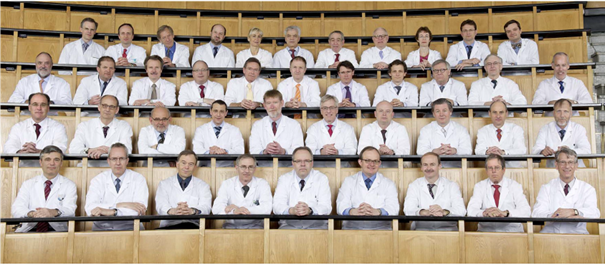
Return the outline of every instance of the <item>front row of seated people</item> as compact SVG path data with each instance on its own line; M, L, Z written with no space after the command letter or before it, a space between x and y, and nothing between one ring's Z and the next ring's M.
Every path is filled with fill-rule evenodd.
M492 153L486 160L487 178L475 184L472 197L465 207L458 183L441 176L440 171L442 167L439 155L432 152L426 153L421 159L423 176L409 184L402 210L398 196L397 185L379 172L381 163L379 151L373 147L366 147L360 153L358 161L362 170L345 178L338 192L335 209L337 214L361 216L399 215L400 209L407 216L430 216L525 217L548 218L600 218L596 190L589 184L577 178L575 174L578 164L577 153L565 147L555 153L555 163L559 176L541 186L532 212L521 184L505 176L506 169L504 157ZM235 164L237 175L222 182L213 204L209 185L194 175L197 171L197 156L192 150L185 150L179 154L176 166L177 174L161 181L156 191L155 204L157 214L164 215L245 215L294 215L299 216L328 215L332 212L331 193L328 177L313 168L313 154L307 146L293 150L292 161L293 170L280 177L273 196L268 181L255 176L256 160L252 155L245 154L238 157ZM87 190L85 208L87 216L139 216L148 214L148 186L145 176L126 168L129 160L127 147L120 143L111 146L107 160L111 168L93 178ZM77 198L76 183L59 174L63 160L62 150L55 146L47 146L41 152L39 162L43 173L23 182L12 206L12 217L17 218L46 218L75 216ZM588 234L585 222L547 222L541 233L567 233ZM16 232L68 231L66 222L28 222L18 226ZM327 229L327 220L280 220L280 228L297 229ZM456 221L414 221L410 229L457 231ZM524 232L521 223L480 222L478 231L507 232ZM390 229L391 221L347 221L342 224L343 229ZM93 230L129 230L133 228L133 221L94 221ZM198 228L198 219L184 220L173 219L160 221L160 229L177 229ZM223 228L263 229L263 220L226 220Z

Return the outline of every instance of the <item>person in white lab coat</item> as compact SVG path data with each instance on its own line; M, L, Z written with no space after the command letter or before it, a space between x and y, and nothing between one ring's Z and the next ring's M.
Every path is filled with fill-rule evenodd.
M391 103L393 107L401 107L418 106L418 89L414 84L404 81L404 79L407 73L407 65L402 61L397 59L390 63L388 67L388 73L391 78L391 80L379 86L376 90L372 106L375 107L382 101L387 101ZM411 113L396 113L396 117L411 117Z
M145 69L148 76L137 80L133 83L129 100L129 105L140 106L174 106L176 102L176 88L175 84L161 78L163 59L156 55L152 55L145 59Z
M554 71L554 76L544 80L540 83L534 95L532 103L533 105L544 104L552 104L559 99L564 98L569 99L574 104L579 104L593 103L592 97L588 90L582 81L576 78L567 75L570 66L569 63L569 58L567 54L563 52L557 52L553 57L551 66Z
M486 171L488 178L479 182L474 185L473 194L468 204L467 208L469 217L529 217L531 213L531 208L524 193L522 185L516 181L504 176L506 169L506 164L504 158L498 154L490 154L486 160ZM484 222L479 222L478 227L478 231L483 232L524 232L522 223Z
M211 210L212 196L209 185L204 181L192 175L197 172L197 156L192 150L185 150L179 153L176 164L177 174L161 181L158 186L155 199L156 210L158 215L209 215ZM159 229L197 229L199 226L199 219L189 219L187 220L161 220Z
M19 81L8 101L11 103L25 103L30 95L34 93L41 92L48 95L50 98L50 104L65 105L73 105L72 100L70 86L65 80L52 74L51 73L53 64L52 57L46 52L41 52L36 56L35 63L36 73L23 78Z
M485 60L484 67L488 76L473 82L468 97L468 105L490 105L496 101L501 101L507 105L523 105L527 104L527 100L520 90L518 85L512 80L504 77L500 75L502 68L502 58L493 54L489 54Z
M518 65L531 64L535 65L540 64L538 46L532 39L522 39L521 36L522 33L520 23L516 20L510 20L504 24L504 30L509 40L503 42L499 45L497 53L502 59L504 65Z
M313 169L313 157L311 149L303 146L295 149L292 156L292 162L293 170L279 177L273 200L273 212L277 215L294 215L298 216L319 215L329 215L332 210L331 194L328 177L322 173ZM327 220L280 220L280 229L327 229Z
M508 112L505 104L501 101L494 101L490 106L489 115L491 119L492 123L484 126L477 131L477 141L475 149L475 155L488 155L492 154L503 155L527 155L527 146L525 138L525 134L523 128L513 123L509 123L505 122L508 116ZM520 162L514 161L506 161L506 167L521 167L524 165Z
M73 100L73 103L77 105L99 105L101 97L107 94L117 97L120 105L128 105L128 91L126 82L123 79L115 77L115 61L110 56L103 56L98 60L97 69L97 73L98 74L83 78L78 87Z
M328 87L326 94L335 96L338 99L339 107L367 107L371 106L368 94L367 88L362 84L354 81L353 78L355 72L355 68L351 62L347 61L341 61L337 66L340 82L334 84Z
M460 29L463 40L454 45L450 46L446 60L450 65L455 66L456 70L461 70L465 67L476 66L482 66L485 59L491 52L490 51L488 45L476 40L475 37L477 34L477 25L473 20L467 19L461 23Z
M581 125L571 121L572 109L572 104L570 100L564 98L557 100L554 104L554 117L555 121L548 123L541 128L531 152L533 154L540 154L545 156L550 156L554 155L556 151L560 150L564 147L571 149L579 154L591 154L591 146L587 136L586 129ZM547 167L553 167L555 164L553 160L547 160ZM584 168L584 163L579 160L579 166Z
M268 51L259 47L263 37L263 33L261 29L254 27L249 30L247 39L250 44L250 48L240 51L236 56L236 62L235 67L239 68L243 67L245 62L250 58L253 57L259 60L262 68L272 67L273 55Z
M390 179L378 172L381 164L379 151L373 147L369 146L360 151L358 162L361 167L361 171L345 178L339 190L336 203L338 215L369 216L392 215L398 215L400 207L397 188L394 182ZM392 221L342 221L342 228L349 230L390 230Z
M272 198L271 189L268 182L264 179L253 176L256 169L256 160L252 155L244 154L237 158L235 167L238 175L223 181L220 187L212 208L212 214L217 215L267 215L271 213L272 207ZM229 229L263 229L263 219L257 219L255 220L238 219L234 220L226 220L222 228Z
M80 39L66 44L63 48L58 61L58 64L73 64L92 65L96 65L98 60L103 56L105 49L103 46L93 41L93 38L96 33L99 24L92 18L88 17L82 20L80 24L80 31L82 34ZM59 71L59 75L71 75L73 71ZM94 74L94 72L84 71L78 71L78 74Z
M170 154L175 155L186 149L186 143L185 130L180 126L171 124L172 120L170 110L164 107L157 107L153 109L149 118L150 125L145 127L141 128L138 139L138 154ZM154 166L163 167L168 167L169 165L168 161L159 161L154 160Z
M442 167L441 161L439 155L432 152L428 152L421 157L421 170L425 175L409 184L404 202L403 210L406 216L432 216L436 217L449 216L465 216L466 210L459 186L457 183L440 176L439 172ZM412 230L431 230L454 231L458 230L456 221L413 221L411 227Z
M77 189L75 183L67 178L59 174L63 160L63 153L60 148L50 145L41 150L39 164L43 173L23 182L11 207L11 213L13 218L38 218L67 217L74 216L77 205ZM16 233L33 231L40 232L55 231L64 232L68 231L67 222L27 222L19 225L15 231Z
M290 62L294 57L299 56L305 58L307 64L307 68L314 68L314 59L313 54L309 51L299 46L299 43L301 35L301 29L297 26L288 26L284 31L284 35L286 44L285 48L276 52L274 55L272 65L273 68L287 68L290 66Z
M264 79L259 77L261 68L260 62L258 59L251 57L244 63L243 72L244 76L239 78L233 78L228 82L225 97L225 101L229 107L241 107L247 109L255 109L258 107L262 106L263 98L266 91L273 90L273 88L270 82Z
M97 159L103 154L108 154L111 145L115 143L121 143L126 146L128 153L131 153L132 147L132 138L133 132L131 127L128 122L115 118L115 115L119 112L119 108L117 98L111 95L106 95L101 98L101 104L97 105L101 116L78 124L74 137L70 143L69 150L69 154L88 154L89 158ZM108 166L102 161L89 161L89 166Z
M328 41L329 41L330 48L326 49L322 51L318 54L317 61L314 67L317 68L336 68L340 61L349 61L356 67L358 67L358 64L355 53L354 51L343 47L345 42L344 33L337 30L330 33Z
M539 191L533 211L531 216L538 218L600 218L600 211L597 205L597 197L595 188L586 182L576 178L575 173L578 166L577 152L568 148L563 148L555 153L556 162L555 165L559 173L559 178L555 178L542 186ZM585 222L546 222L545 227L539 232L544 233L563 233L588 234Z
M441 54L436 50L431 50L429 47L433 37L432 33L428 27L423 26L418 29L415 35L415 38L419 46L419 50L411 51L406 58L405 62L408 68L420 68L424 71L426 68L430 68L433 62L442 58Z
M320 103L320 90L318 82L309 77L305 76L306 70L306 61L302 56L297 56L290 61L290 72L292 76L279 83L277 90L282 93L282 95L286 101L284 106L288 108L313 107L318 107Z
M375 122L365 125L362 129L359 140L358 151L359 152L368 146L372 146L378 150L381 155L410 155L410 142L406 127L392 120L394 116L393 107L389 101L381 101L376 107L374 114L376 118Z
M451 71L450 64L446 61L441 59L435 61L432 65L432 73L433 79L426 83L422 84L420 91L419 102L419 106L430 106L433 101L442 98L446 98L453 105L459 106L462 105L467 105L467 91L464 83L450 77Z
M147 53L145 49L132 43L134 36L134 29L132 25L128 23L124 23L118 27L118 36L120 40L120 43L113 45L108 47L104 54L105 56L109 56L113 58L116 62L117 66L143 66L145 60L147 56Z
M157 37L160 43L154 44L151 51L150 55L157 55L161 57L163 61L163 66L174 67L190 67L189 59L189 55L190 55L188 46L182 45L174 41L174 33L173 28L167 25L163 25L158 28Z
M209 80L210 72L208 65L203 61L200 60L195 62L192 69L192 75L194 80L185 83L181 85L179 92L178 100L179 106L209 106L216 100L222 100L224 97L224 87L219 83Z
M226 28L220 24L216 24L211 27L211 38L209 43L200 46L195 49L192 59L192 65L199 60L203 60L207 63L209 67L233 68L235 66L235 62L234 53L222 43L225 38L226 34Z
M470 136L467 128L450 119L452 114L453 108L449 100L442 98L433 102L431 106L432 113L436 119L421 129L418 137L417 150L417 155L424 155L425 153L432 152L438 155L471 155L473 151L471 145ZM460 167L462 162L451 161L442 163L444 167Z
M374 47L368 48L362 53L359 68L367 68L386 69L391 62L398 59L401 61L402 57L400 52L389 47L387 45L389 38L387 31L381 27L377 27L373 32L372 40L374 44Z
M111 168L94 177L90 182L86 197L85 211L88 216L138 216L145 215L147 210L149 193L146 179L143 175L126 168L129 160L127 147L120 143L116 143L111 146L107 160ZM134 221L95 221L93 224L93 230L132 230L134 225ZM145 228L140 223L140 230Z
M311 125L307 130L307 136L305 140L306 146L316 155L356 155L357 140L354 128L345 122L337 119L338 111L337 99L331 95L326 95L321 98L320 111L323 119Z

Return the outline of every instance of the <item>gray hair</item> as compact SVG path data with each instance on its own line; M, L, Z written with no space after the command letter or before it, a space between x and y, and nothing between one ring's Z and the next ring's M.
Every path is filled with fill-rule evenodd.
M108 154L108 159L111 152L114 148L123 148L127 156L128 156L128 149L123 143L117 142L113 144L112 144L109 149Z
M578 159L576 151L566 147L562 147L561 149L555 152L555 158L557 162L559 162L559 158L561 154L565 154L569 157L573 157L576 159L574 159L577 164L578 160Z
M154 108L151 112L151 116L153 116L154 111L156 111L158 109L164 109L168 112L168 116L171 117L171 113L170 109L169 109L165 107L154 107Z
M239 156L238 156L235 162L236 165L239 166L241 160L246 159L253 159L253 162L255 166L257 163L257 161L255 157L249 154L243 154Z
M569 64L569 56L564 52L558 52L554 54L552 58L552 62L550 63L554 63L555 61L555 57L561 55L566 57L567 64Z
M373 32L373 34L377 33L375 32L381 29L388 35L388 33L386 29L382 27L380 27L376 28Z
M487 61L490 57L497 57L499 60L501 64L503 61L503 59L499 56L495 54L489 54L484 60L484 65L486 60Z
M53 153L59 153L61 157L61 160L63 160L63 153L61 149L56 146L52 145L49 145L42 149L42 150L40 154L40 159L42 159L43 155Z
M325 94L327 95L322 96L320 102L320 104L322 104L330 100L332 100L336 103L338 103L339 102L337 98L334 96L329 94Z
M288 31L293 30L297 30L299 38L301 35L301 29L297 26L291 25L293 26L288 26L284 31L284 36L286 36Z
M447 70L451 70L451 66L450 65L447 61L443 59L439 59L439 60L434 61L431 67L431 68L435 68L436 65L444 63L446 66Z

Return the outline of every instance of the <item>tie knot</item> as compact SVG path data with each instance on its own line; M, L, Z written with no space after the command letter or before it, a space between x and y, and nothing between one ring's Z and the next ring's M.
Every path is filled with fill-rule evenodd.
M387 130L385 129L381 130L382 135L383 134L386 134Z
M35 122L34 127L39 130L41 127L42 126L37 123L36 124Z
M302 185L306 184L305 183L305 180L301 180L299 183Z
M333 127L333 125L327 125L329 129L332 129Z
M365 183L368 184L372 181L370 180L372 179L368 178L366 180L365 178Z
M499 133L501 133L503 131L500 129L495 130Z
M563 81L560 81L558 82L561 86L565 83Z
M395 88L399 90L400 89L403 87L399 86L395 86Z
M119 184L120 184L121 180L118 178L116 178L116 183Z
M435 184L427 184L429 189L433 190L431 189L433 188L437 185Z
M109 126L104 126L103 129L105 130L109 129Z
M243 192L248 192L250 188L249 186L245 185L241 188L245 191Z
M349 89L349 86L347 86L343 87L347 90Z
M45 182L46 186L51 186L52 185L52 181L50 180L46 180Z
M248 90L249 89L253 88L252 87L252 86L249 82L247 85Z
M152 86L150 86L154 89L158 86L156 84L152 84Z
M500 188L500 185L494 184L491 186L494 187L496 190Z
M203 90L205 87L204 85L200 85L199 88Z

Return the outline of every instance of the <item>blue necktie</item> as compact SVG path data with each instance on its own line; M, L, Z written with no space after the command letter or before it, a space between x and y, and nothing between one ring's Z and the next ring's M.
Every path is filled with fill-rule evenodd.
M213 57L217 57L216 56L218 52L219 47L218 49L218 47L214 47L213 50Z
M473 46L466 46L467 52L467 59L471 59L470 58Z
M379 51L379 55L382 60L383 58L383 51Z
M216 126L218 127L214 127L216 137L218 138L222 128L221 126Z
M121 186L120 183L121 181L118 177L116 180L115 189L116 187L116 192L119 192Z
M104 94L104 92L108 84L107 80L106 82L103 82L103 85L101 91L101 96L105 95Z
M173 55L171 49L166 49L166 57L171 58L169 59L173 60Z
M564 82L562 81L557 82L559 83L560 87L559 87L562 94L564 91Z
M566 132L563 128L562 130L559 131L560 137L560 138L562 141L564 137Z
M82 44L83 52L83 53L86 52L86 51L89 46L89 44L88 43L84 43Z
M367 179L365 179L365 184L368 190L370 189L372 184L372 180L369 178Z
M397 92L396 92L398 96L400 92L402 87L400 86L394 86L394 88L395 88Z
M439 86L440 89L442 93L443 93L445 86Z
M429 189L429 192L432 198L434 198L433 187L437 185L435 184L427 184Z

